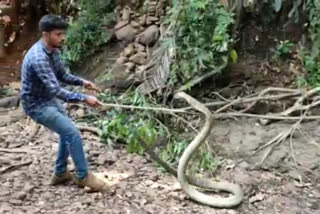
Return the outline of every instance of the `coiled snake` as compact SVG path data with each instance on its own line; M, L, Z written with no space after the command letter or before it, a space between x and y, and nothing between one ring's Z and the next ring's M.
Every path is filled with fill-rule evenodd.
M180 93L175 94L175 98L182 98L186 100L191 106L201 112L206 116L206 120L204 125L202 129L199 133L189 145L185 150L179 162L177 176L182 188L190 197L192 199L203 204L215 207L222 208L230 208L240 204L243 198L243 193L239 185L228 182L227 181L217 182L211 180L198 178L190 176L186 176L185 171L189 161L192 155L197 149L207 138L211 130L213 123L213 118L211 113L208 108L207 108L195 99L183 92L178 92ZM207 195L193 188L191 185L206 189L210 189L224 191L234 194L232 196L225 198L219 198Z

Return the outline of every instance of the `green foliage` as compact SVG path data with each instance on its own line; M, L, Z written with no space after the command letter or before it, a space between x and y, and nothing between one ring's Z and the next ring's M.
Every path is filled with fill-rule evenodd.
M156 120L147 112L143 111L132 114L124 111L114 109L109 111L105 118L101 121L101 125L103 130L103 136L104 142L109 144L113 144L113 142L121 142L126 144L129 152L134 153L143 154L145 147L140 143L142 139L142 141L146 143L148 147L152 147L155 144L158 137L164 136L165 132L164 126ZM116 101L137 106L149 106L150 104L145 97L137 93L129 93ZM105 94L101 94L99 99L110 102L114 102L115 97Z
M312 43L312 47L311 51L306 51L302 52L303 65L304 65L307 75L306 81L313 86L319 86L320 82L320 2L317 0L308 0L308 2L309 20L310 24L309 29L310 36Z
M119 115L117 111L112 110L112 111L108 113L108 119L102 122L103 132L103 137L106 143L119 142L123 142L127 144L128 152L134 153L143 154L145 148L139 141L147 142L148 146L152 146L154 145L159 134L157 125L155 121L151 119L146 115L143 117L136 117L133 115L128 114L124 112L120 113Z
M232 38L229 34L229 28L234 21L231 13L226 11L224 7L219 5L219 0L191 0L171 8L169 20L173 20L177 21L178 29L176 33L176 57L172 67L173 79L180 82L185 83L196 76L201 75L202 73L211 71L224 62L225 62L229 52L230 46L233 42Z
M177 122L169 118L164 119L160 117L159 113L140 110L128 111L116 108L111 110L101 119L97 122L103 131L102 139L104 143L112 146L116 143L122 143L126 145L128 152L132 153L143 154L147 148L144 147L152 148L156 146L157 152L162 159L172 165L177 166L179 160L185 149L191 140L187 136L181 137L181 130L178 129ZM117 97L115 95L103 93L99 95L99 99L110 103L119 103L129 105L150 107L154 105L151 99L144 96L136 92L130 92ZM196 160L194 164L194 171L211 169L211 170L216 168L217 163L212 155L206 150L202 150L199 153L195 154ZM159 139L165 139L160 145L155 146ZM145 144L141 143L142 140Z
M68 15L66 16L73 15L75 14L78 9L77 7L78 5L76 4L80 1L78 0L49 0L47 4L49 12L55 14Z
M280 59L280 57L284 58L288 58L292 52L294 48L296 45L292 42L288 40L284 40L286 41L280 41L280 42L273 51L274 51L273 59L272 60L276 62Z
M292 50L295 46L296 45L288 40L284 40L286 41L280 41L280 44L277 46L276 51L279 56L282 56L287 57L291 52L292 54Z
M105 20L111 21L113 20L113 16L112 12L114 7L114 3L113 0L104 0L106 1L98 0L81 0L79 7L81 9L78 16L76 20L72 22L67 32L67 38L65 48L63 52L63 58L67 61L73 63L77 62L90 55L96 51L101 45L109 41L111 35L107 30L105 26Z

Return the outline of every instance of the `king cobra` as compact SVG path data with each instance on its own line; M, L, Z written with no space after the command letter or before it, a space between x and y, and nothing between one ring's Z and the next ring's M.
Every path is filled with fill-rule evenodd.
M200 203L210 206L220 208L230 208L240 204L243 198L243 193L239 185L228 182L227 181L217 182L211 180L193 177L194 176L187 176L185 173L187 165L190 160L192 155L207 138L211 130L213 122L213 117L211 113L208 108L207 108L195 99L183 92L178 92L175 96L175 98L182 98L186 100L192 107L201 112L206 116L206 120L204 125L202 129L192 142L188 145L179 161L177 176L178 176L178 180L183 190L188 194L190 198ZM207 195L199 191L192 187L192 185L205 189L217 190L222 191L228 192L233 194L232 196L225 198L220 198Z
M195 99L183 92L179 92L174 95L175 98L182 98L186 100L191 106L201 112L206 116L206 120L204 125L202 129L192 142L188 145L179 161L178 172L170 166L164 161L155 154L152 148L148 148L147 144L144 143L143 139L140 139L140 142L147 148L146 153L150 155L150 157L159 163L169 171L172 174L178 177L178 180L182 188L190 197L192 199L200 203L210 206L220 208L231 208L240 204L243 198L243 193L239 185L231 183L226 181L218 182L213 181L208 179L204 179L191 176L187 176L185 173L187 165L193 154L206 139L211 131L213 122L213 116L207 107L206 107ZM131 109L138 109L168 112L184 112L184 110L180 109L154 108L150 107L130 106L117 104L111 104L101 103L102 108L107 109L111 107L117 107ZM198 191L191 186L196 186L204 189L217 190L232 193L233 195L225 198L217 197L210 196Z

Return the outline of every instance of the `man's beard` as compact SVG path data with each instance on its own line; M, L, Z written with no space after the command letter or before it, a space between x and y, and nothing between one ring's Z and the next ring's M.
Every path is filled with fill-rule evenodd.
M53 48L57 49L61 49L62 47L62 45L53 45Z

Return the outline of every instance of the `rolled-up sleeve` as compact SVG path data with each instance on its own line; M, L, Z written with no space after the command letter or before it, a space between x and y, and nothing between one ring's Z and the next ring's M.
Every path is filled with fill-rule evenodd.
M86 96L85 95L81 93L77 93L69 91L60 87L60 85L51 67L50 68L49 60L45 58L42 58L35 60L32 66L36 73L39 79L40 79L47 89L49 94L63 100L67 102L77 102L82 101L84 100Z

